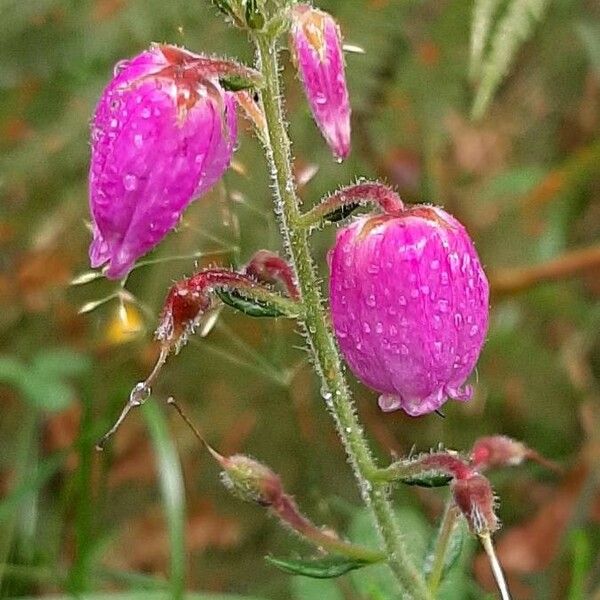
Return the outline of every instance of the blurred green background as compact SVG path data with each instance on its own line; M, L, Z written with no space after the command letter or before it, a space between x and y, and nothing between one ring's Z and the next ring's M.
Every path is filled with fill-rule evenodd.
M291 323L250 319L225 308L207 338L196 337L163 371L152 404L132 415L101 456L93 444L116 417L133 384L145 376L157 354L151 335L169 283L202 264L241 265L257 248L281 249L261 149L245 124L235 165L220 185L188 211L181 226L129 278L126 292L103 278L73 287L70 280L87 271L87 194L88 126L96 101L116 62L160 40L183 45L194 51L224 54L250 62L253 54L244 34L227 28L217 11L204 0L0 0L0 597L94 594L93 599L173 598L184 587L192 598L218 598L201 594L236 594L265 599L386 600L385 573L374 567L327 583L288 577L267 564L262 557L311 553L257 507L238 502L220 485L216 465L161 400L171 394L186 406L211 443L222 453L245 452L272 466L311 518L363 541L370 536L354 481L323 404L300 337ZM367 434L381 459L442 444L466 451L478 436L498 432L515 437L566 467L562 478L531 464L492 475L504 525L496 540L515 598L600 598L600 134L600 5L592 0L478 0L475 7L496 7L483 59L470 67L470 35L474 4L466 0L330 0L319 4L339 18L347 42L366 51L347 54L347 72L353 107L353 154L344 165L335 164L312 122L299 84L284 52L290 127L303 200L308 207L328 191L361 176L378 176L397 186L406 201L440 203L466 224L474 238L493 286L491 330L477 370L476 398L468 404L446 404L446 418L380 414L373 393L351 380ZM393 495L416 552L425 546L443 507L445 491L405 488ZM467 547L444 597L460 599L495 597L486 565L473 544ZM479 122L468 116L493 54L510 55L506 76ZM513 49L503 47L502 19L518 4L545 8ZM326 279L325 255L335 232L331 229L314 236L314 250Z

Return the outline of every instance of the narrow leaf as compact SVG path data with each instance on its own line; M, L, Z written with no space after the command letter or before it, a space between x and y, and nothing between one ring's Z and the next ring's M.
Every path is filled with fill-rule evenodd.
M358 202L350 204L348 204L340 207L330 213L326 214L324 218L325 221L332 223L338 222L346 218L352 214L355 210L362 205Z
M325 579L338 577L354 570L358 569L373 563L334 555L319 559L283 559L270 556L264 558L272 565L289 574L298 575L319 579Z
M82 354L64 348L48 349L35 356L31 364L35 370L50 377L69 377L81 375L90 369L91 365L90 360Z
M257 0L245 0L245 16L246 22L250 28L258 30L264 28L265 20L263 15L259 8Z
M471 78L475 79L479 76L483 59L485 49L487 44L490 31L492 27L494 15L499 4L499 0L476 0L473 9L470 44L470 62L469 73Z
M472 110L472 116L476 119L482 117L494 95L515 59L517 53L522 45L533 33L535 24L542 20L551 0L513 0L493 33L490 50L481 68L481 80L477 90Z
M430 488L443 487L448 485L452 478L451 476L440 472L429 471L417 474L412 476L399 479L405 485Z
M443 581L459 559L463 550L467 537L467 529L465 520L459 517L455 522L451 532L450 532L444 556L444 560L439 579L439 581ZM424 563L424 574L428 577L430 574L434 563L432 553L437 544L437 539L441 533L439 530L432 540L431 549Z
M218 289L214 291L224 303L232 307L249 316L258 317L276 317L285 316L285 313L278 308L265 302L245 297L238 292L233 290L228 290Z

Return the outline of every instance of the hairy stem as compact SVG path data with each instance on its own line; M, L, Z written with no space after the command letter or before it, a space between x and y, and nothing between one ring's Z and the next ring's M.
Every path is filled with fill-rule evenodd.
M281 99L277 42L258 32L255 37L259 66L265 81L261 94L261 101L267 124L265 149L273 180L274 197L286 248L295 272L305 310L302 320L322 385L322 392L352 466L362 494L373 515L384 543L389 564L404 592L419 600L432 598L423 578L408 555L387 494L387 484L377 483L371 484L369 477L376 467L358 419L343 373L335 341L325 313L317 275L310 253L307 230L297 225L299 210L293 175L289 141Z
M460 513L453 501L449 500L444 513L433 552L433 557L431 569L428 581L429 588L434 596L435 595L441 582L445 567L446 559L450 544Z

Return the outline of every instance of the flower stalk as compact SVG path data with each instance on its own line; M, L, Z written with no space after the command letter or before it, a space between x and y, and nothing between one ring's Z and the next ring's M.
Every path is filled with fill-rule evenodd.
M387 186L379 182L364 181L351 186L343 187L325 198L317 205L297 218L296 226L312 229L320 226L327 222L335 222L348 216L356 209L361 206L370 205L376 206L384 213L393 213L403 211L404 205L399 196Z
M264 86L260 91L261 102L266 121L265 150L273 181L274 198L286 249L295 273L305 311L300 320L304 327L318 373L321 379L323 396L334 419L338 433L351 463L364 499L371 510L384 544L389 565L404 592L419 600L430 599L431 595L422 576L409 557L387 494L387 484L378 482L370 483L369 476L376 467L358 419L343 372L334 337L323 309L323 301L314 264L310 253L307 230L297 224L300 213L295 189L289 141L281 99L277 41L266 34L257 32L253 35L257 50L258 66L264 78Z

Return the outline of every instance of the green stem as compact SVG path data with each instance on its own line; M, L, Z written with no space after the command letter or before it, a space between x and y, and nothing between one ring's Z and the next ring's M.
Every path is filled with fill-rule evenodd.
M457 521L460 513L453 501L449 500L444 513L433 552L433 559L430 574L428 580L428 585L432 595L436 595L444 573L447 553Z
M321 382L323 396L336 424L337 431L351 463L365 502L370 508L384 543L390 566L404 592L419 600L431 599L430 594L423 578L409 557L387 493L387 484L369 482L369 476L376 467L359 422L343 372L334 337L323 309L323 301L314 264L310 253L307 230L297 225L299 215L298 202L295 189L289 140L281 100L277 42L265 35L255 34L259 67L266 83L261 91L261 100L267 124L265 148L273 182L274 197L286 248L296 275L305 311L302 320Z

